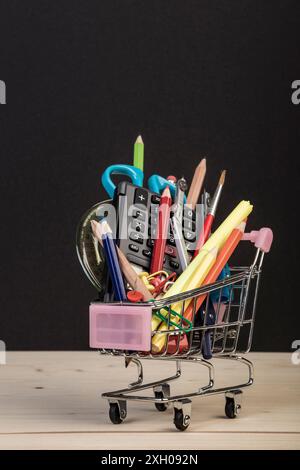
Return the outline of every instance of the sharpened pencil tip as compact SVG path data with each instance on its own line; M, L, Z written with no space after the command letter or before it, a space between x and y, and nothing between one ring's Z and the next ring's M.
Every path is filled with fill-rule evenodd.
M96 229L98 224L95 220L91 220L91 224L93 231Z
M103 222L98 222L94 220L91 220L92 232L93 230L94 235L101 238L106 234L112 233L111 229L109 225L106 220L101 221Z
M198 165L197 164L196 171L197 171L200 172L198 171L204 172L205 175L206 171L206 158L202 158Z
M167 187L163 190L162 195L162 197L168 196L166 197L171 197L171 194L169 186L165 186Z
M143 144L142 136L140 134L137 138L135 143Z
M219 181L219 185L224 185L226 173L226 170L223 170L220 177Z

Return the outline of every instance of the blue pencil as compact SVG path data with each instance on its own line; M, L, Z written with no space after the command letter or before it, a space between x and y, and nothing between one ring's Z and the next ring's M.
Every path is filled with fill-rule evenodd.
M112 282L114 292L116 300L121 301L126 301L127 299L124 283L118 259L115 243L113 236L111 231L103 231L102 238L104 251L108 267L109 272Z

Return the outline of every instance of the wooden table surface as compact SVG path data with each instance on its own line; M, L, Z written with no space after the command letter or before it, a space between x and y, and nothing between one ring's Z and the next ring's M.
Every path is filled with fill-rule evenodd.
M132 364L125 370L123 358L101 357L95 352L7 352L7 365L0 365L0 449L243 449L300 449L300 365L292 365L290 353L250 353L247 357L255 363L255 384L244 390L241 415L232 420L224 416L224 395L195 398L192 405L192 420L187 432L179 432L174 428L172 407L162 414L156 411L152 403L128 402L128 416L122 424L114 425L108 420L108 402L100 397L101 393L124 387L136 379L136 367ZM207 382L206 369L197 364L184 364L182 378L170 383L172 393L193 391ZM234 385L246 379L245 370L236 362L216 360L216 385ZM145 381L168 376L175 367L174 363L158 361L145 361Z

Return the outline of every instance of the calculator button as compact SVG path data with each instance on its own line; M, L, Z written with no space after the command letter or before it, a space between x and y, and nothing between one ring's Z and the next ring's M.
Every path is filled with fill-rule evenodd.
M157 235L157 228L155 226L151 226L148 230L148 234L151 238L155 239Z
M148 258L144 257L140 257L130 253L128 253L127 256L128 261L135 264L135 265L140 268L141 267L145 268L142 270L148 271L149 269L150 261Z
M166 254L172 257L176 257L176 251L174 247L169 245L167 245L165 251Z
M129 238L134 241L135 241L140 244L143 244L144 239L143 238L139 233L135 232L131 232L130 236Z
M157 215L159 211L159 205L157 205L151 204L151 208L150 213L152 215Z
M194 220L196 219L196 215L194 211L191 209L187 207L184 207L184 216L190 219Z
M195 233L191 232L187 230L184 230L184 238L189 241L195 241Z
M174 246L175 246L175 239L173 235L172 234L169 238L169 243Z
M152 252L153 251L149 250L146 249L142 251L143 255L149 258L151 258L152 254Z
M135 191L134 204L137 204L147 206L148 196L148 191L143 188L137 188Z
M195 233L191 232L187 230L184 230L184 238L189 241L195 241Z
M139 209L134 209L133 212L132 216L133 218L137 218L142 221L145 221L146 217L146 213L142 211Z
M135 230L139 232L143 232L145 227L143 223L141 221L137 220L133 220L132 223L132 228Z
M154 204L159 204L160 202L160 196L156 195L152 195L151 198L151 202Z
M149 219L149 224L153 226L156 226L158 222L158 217L153 215L153 217L152 215Z
M152 239L148 239L147 244L147 246L152 247L154 246L154 242L156 242Z
M179 267L179 263L172 260L170 262L170 266L175 269L178 269Z
M137 245L133 244L129 244L129 249L134 252L138 252L139 251L139 247Z
M194 251L194 249L192 245L192 243L188 242L186 242L185 245L186 245L186 249L189 251Z
M195 231L196 227L194 222L192 220L188 219L185 218L183 222L183 227L188 230L191 231Z

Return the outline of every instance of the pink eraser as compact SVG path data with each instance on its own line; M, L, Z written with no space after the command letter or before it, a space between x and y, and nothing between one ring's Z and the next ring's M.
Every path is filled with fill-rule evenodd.
M152 310L151 306L134 304L132 305L107 304L95 302L90 305L89 311L90 317L90 347L98 349L102 348L107 349L129 350L136 351L150 351L151 347L151 326Z
M262 250L263 252L268 253L270 250L273 240L273 233L271 229L266 227L265 228L261 228L258 232L254 230L249 233L244 233L243 238L243 240L249 240L253 243L254 243L256 247Z

